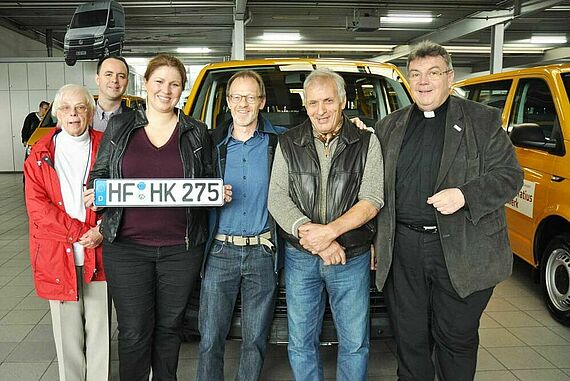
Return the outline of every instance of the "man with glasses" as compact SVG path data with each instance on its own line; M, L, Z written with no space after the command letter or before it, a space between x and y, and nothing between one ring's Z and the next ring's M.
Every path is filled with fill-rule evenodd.
M39 108L37 112L32 112L27 115L24 121L23 126L21 132L21 136L23 145L26 146L28 141L30 137L38 126L41 120L46 113L49 107L49 103L45 101L40 101Z
M399 380L433 380L436 373L439 380L473 380L476 368L479 320L491 296L495 285L509 276L512 269L512 255L507 234L504 204L513 198L522 186L523 176L507 134L501 127L501 110L449 95L454 76L450 55L442 46L425 40L413 47L407 59L408 78L415 104L390 114L378 123L375 128L382 147L386 165L384 183L386 205L378 217L375 249L378 254L377 286L384 291L397 347Z
M99 91L95 113L93 117L93 129L104 132L111 117L122 112L131 110L127 107L122 105L122 97L127 90L129 70L127 62L123 57L115 56L107 56L100 59L97 65L96 83Z
M269 331L274 311L275 292L277 284L275 228L267 209L267 199L270 173L278 135L284 128L274 126L259 114L266 101L265 88L262 78L253 71L241 71L231 76L226 87L227 101L232 117L228 123L215 129L212 135L216 177L224 177L224 183L232 185L232 202L210 212L210 238L206 249L200 298L199 325L200 334L198 380L216 381L224 379L223 361L225 342L229 331L237 295L241 292L242 311L241 316L242 337L241 354L236 380L251 381L259 379L263 364Z

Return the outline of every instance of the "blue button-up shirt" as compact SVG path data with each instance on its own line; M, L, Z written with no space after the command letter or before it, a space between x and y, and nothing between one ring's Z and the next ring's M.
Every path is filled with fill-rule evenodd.
M232 201L224 206L220 211L218 233L229 235L254 236L269 230L267 205L269 181L269 168L268 157L269 135L256 130L251 138L244 142L237 140L232 137L233 126L230 126L225 142L227 142L227 149L224 179L224 184L232 184Z

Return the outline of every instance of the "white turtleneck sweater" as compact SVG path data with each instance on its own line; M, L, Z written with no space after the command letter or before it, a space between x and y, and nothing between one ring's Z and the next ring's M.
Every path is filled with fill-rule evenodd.
M61 132L55 135L55 169L58 174L65 210L69 216L84 222L86 217L86 210L83 204L83 192L89 171L89 167L91 151L91 142L88 129L80 136L75 137L70 135L62 128ZM75 266L82 266L84 262L84 248L80 243L73 243Z

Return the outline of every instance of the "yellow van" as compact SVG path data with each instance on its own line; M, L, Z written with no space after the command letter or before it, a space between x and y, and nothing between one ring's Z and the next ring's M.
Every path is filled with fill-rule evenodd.
M32 146L44 136L50 132L57 124L57 119L52 114L52 105L51 103L46 113L40 122L38 126L28 140L26 147L26 157L30 154ZM144 105L144 100L142 97L126 95L122 97L122 105L134 109L140 105ZM97 100L98 96L94 94L94 99Z
M212 129L222 125L231 117L226 100L226 85L231 76L240 70L252 70L261 75L266 88L266 104L261 114L273 124L288 128L298 125L307 118L303 100L303 82L308 74L316 68L329 68L342 76L345 81L347 102L344 112L349 118L358 117L369 126L390 113L411 103L408 86L403 76L396 67L390 64L339 59L303 59L286 58L278 59L231 61L211 64L204 67L197 77L184 108L185 113L203 121ZM389 336L391 333L383 296L374 285L375 276L371 276L370 299L370 335L372 339ZM285 286L281 277L277 295L274 317L269 339L273 343L287 343L287 320ZM197 332L198 298L200 293L196 292L192 297L186 314L184 332L186 338ZM321 343L331 343L338 342L330 308L326 306L321 336ZM237 339L241 337L241 302L236 305L228 337Z
M569 101L570 87L570 64L559 64L517 70L463 80L454 84L454 94L501 109L503 126L509 133L525 175L524 184L518 195L506 206L510 240L514 253L540 271L540 279L548 309L556 320L570 326L570 105Z

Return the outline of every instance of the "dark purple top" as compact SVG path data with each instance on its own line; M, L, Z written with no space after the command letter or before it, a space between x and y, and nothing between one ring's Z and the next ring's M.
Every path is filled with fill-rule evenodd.
M122 239L149 246L168 246L185 244L186 226L186 209L182 207L128 207L123 210L122 224L119 234ZM179 127L177 126L166 144L159 148L155 147L148 138L144 128L136 129L132 134L124 154L122 164L123 178L182 178L184 175L182 161L178 143Z

